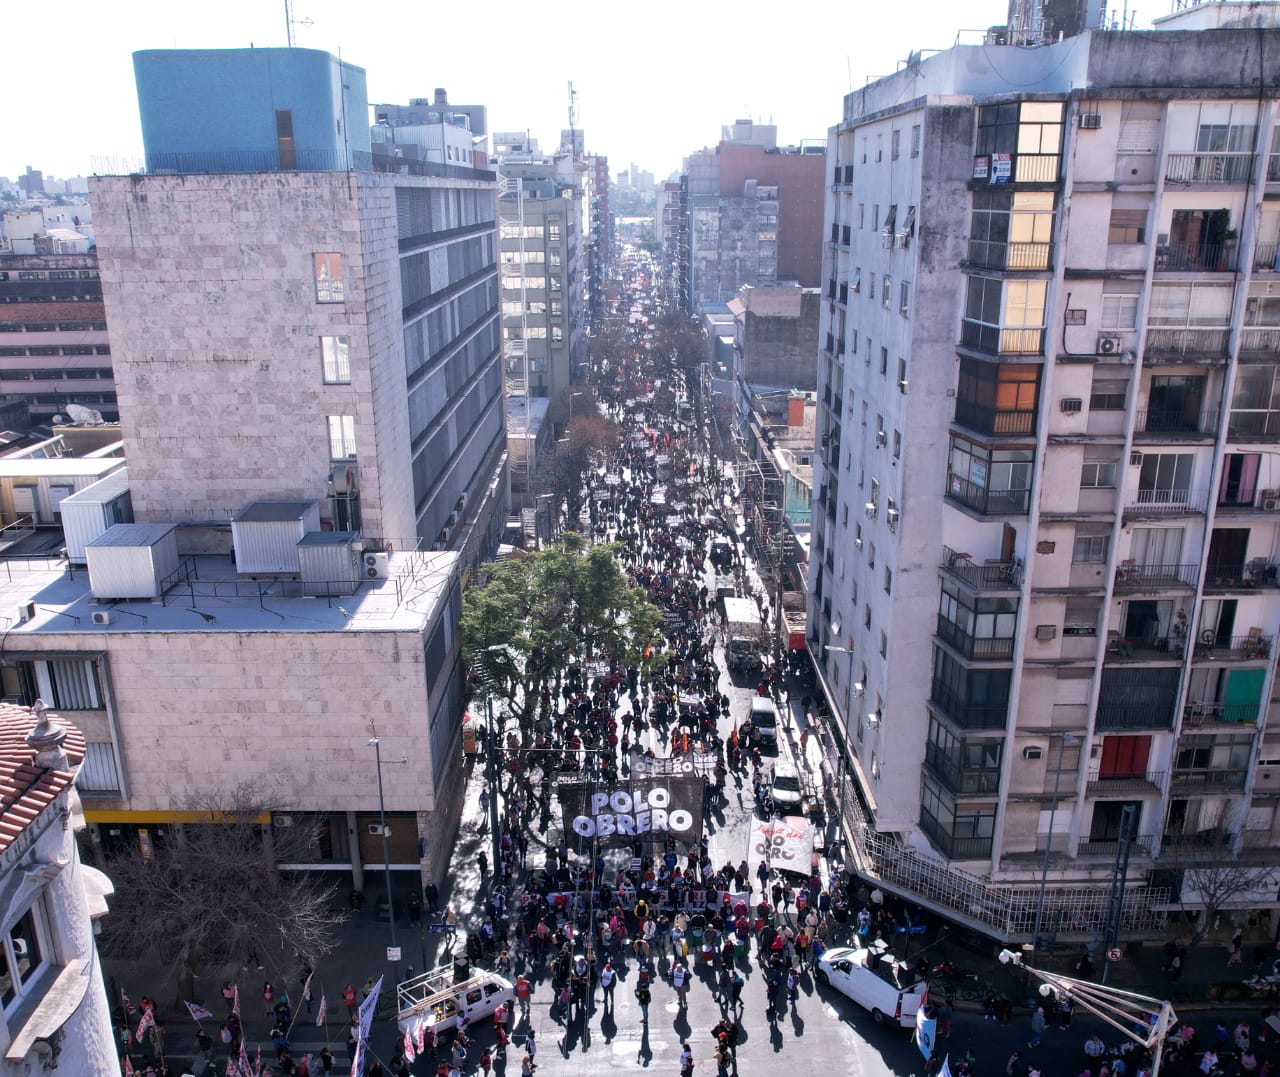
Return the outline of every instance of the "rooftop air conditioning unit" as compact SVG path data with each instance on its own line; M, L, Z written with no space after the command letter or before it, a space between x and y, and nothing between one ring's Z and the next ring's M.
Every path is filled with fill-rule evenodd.
M1090 130L1096 130L1102 128L1102 117L1100 113L1081 113L1079 119L1079 125L1081 129Z
M13 616L13 624L19 624L33 620L35 616L36 608L34 603L29 602L19 605L15 610Z
M1122 338L1117 334L1099 334L1097 342L1097 353L1100 355L1114 355L1119 354L1122 349Z
M363 556L363 566L366 579L387 579L389 575L389 561L390 555L384 552L366 552Z
M96 625L108 625L112 623L111 613L106 610L96 610L91 613L92 623Z

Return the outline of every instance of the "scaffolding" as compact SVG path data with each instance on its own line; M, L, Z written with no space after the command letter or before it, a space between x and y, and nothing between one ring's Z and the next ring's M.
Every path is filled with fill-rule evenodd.
M1040 898L1038 884L1001 884L957 868L908 846L898 834L877 832L863 808L847 773L839 778L844 827L853 868L865 878L944 915L1006 942L1030 941L1034 932ZM1047 923L1071 925L1060 932L1059 937L1099 938L1106 934L1112 903L1107 887L1095 885L1049 887L1043 904ZM1118 934L1125 939L1160 937L1164 932L1164 911L1171 898L1168 887L1140 886L1126 890Z

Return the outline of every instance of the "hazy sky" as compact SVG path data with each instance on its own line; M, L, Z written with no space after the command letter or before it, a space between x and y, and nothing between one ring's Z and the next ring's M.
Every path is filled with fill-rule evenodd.
M510 3L294 0L297 45L336 52L366 70L370 102L404 103L443 85L454 103L487 105L491 130L529 130L544 148L554 148L567 121L568 81L573 80L587 151L608 155L613 173L633 161L662 178L679 167L681 156L719 140L720 126L742 116L777 124L780 144L820 138L839 120L843 94L874 76L891 73L912 49L950 48L960 32L1004 22L1008 0L915 0L886 4L832 0L653 0L624 4L570 0ZM0 174L14 178L29 164L57 177L89 173L94 156L138 157L141 151L131 53L142 48L282 47L286 42L283 0L68 0L53 7L20 1L6 5L4 67L8 94L0 115Z

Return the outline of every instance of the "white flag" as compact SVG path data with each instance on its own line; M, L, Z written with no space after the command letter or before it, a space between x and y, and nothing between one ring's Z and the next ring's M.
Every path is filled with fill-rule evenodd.
M315 1023L317 1027L324 1025L327 1015L327 1001L325 995L322 993Z
M361 1003L358 1014L359 1024L356 1047L352 1063L351 1077L361 1077L365 1045L375 1012L383 980L381 975L369 995Z
M951 1072L949 1069L949 1054L943 1058L944 1060L936 1077L951 1077Z
M412 1031L406 1028L403 1041L403 1053L406 1061L411 1064L415 1061L416 1057Z
M936 1023L934 1018L924 1016L923 1011L919 1011L917 1015L915 1038L918 1046L926 1062L930 1059L934 1048Z

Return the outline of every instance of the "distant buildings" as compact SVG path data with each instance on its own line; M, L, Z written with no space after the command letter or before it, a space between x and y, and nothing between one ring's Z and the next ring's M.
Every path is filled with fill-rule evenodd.
M681 191L680 212L687 222L677 230L664 225L664 236L682 243L671 273L680 282L682 307L692 315L725 305L743 284L766 285L789 282L815 288L820 280L823 179L821 148L777 149L775 127L740 120L725 128L718 146L691 154L686 163L687 191ZM664 207L670 207L674 192L663 188Z

